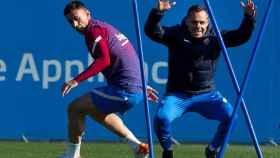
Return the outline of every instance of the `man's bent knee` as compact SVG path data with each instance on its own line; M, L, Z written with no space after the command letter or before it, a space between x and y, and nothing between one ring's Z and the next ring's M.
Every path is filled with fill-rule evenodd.
M157 114L154 119L154 126L155 130L158 130L160 128L165 128L169 126L170 126L171 122L171 121L168 117L167 115L161 114Z
M68 112L69 114L72 113L86 113L88 111L92 108L93 108L93 107L91 99L90 94L86 94L76 99L69 104L68 108Z

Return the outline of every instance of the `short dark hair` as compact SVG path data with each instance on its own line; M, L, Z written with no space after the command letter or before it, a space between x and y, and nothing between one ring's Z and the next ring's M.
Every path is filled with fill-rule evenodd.
M64 11L64 16L69 15L67 14L71 13L72 10L83 8L86 8L84 4L85 3L81 3L83 2L76 0L74 0L70 2L65 6Z
M200 5L193 5L188 9L187 14L188 17L192 12L196 12L205 11L207 13L208 13L206 8Z

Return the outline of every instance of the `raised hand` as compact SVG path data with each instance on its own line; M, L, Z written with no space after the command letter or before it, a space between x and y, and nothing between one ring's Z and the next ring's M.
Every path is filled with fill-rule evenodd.
M245 15L251 16L252 17L256 16L256 8L254 3L253 0L247 0L246 4L242 1L240 1L241 7L243 8Z
M171 2L168 0L159 0L158 9L162 11L166 11L170 9L177 4L176 3L175 1Z

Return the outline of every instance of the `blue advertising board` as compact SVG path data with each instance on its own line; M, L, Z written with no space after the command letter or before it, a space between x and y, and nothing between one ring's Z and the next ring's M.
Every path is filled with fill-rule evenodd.
M86 68L92 61L85 46L83 37L74 31L68 24L63 15L63 10L67 0L54 1L56 0L43 1L29 0L30 1L10 0L2 2L0 12L2 16L0 30L0 108L0 139L7 139L20 140L23 136L31 140L62 140L67 138L67 106L75 98L98 86L105 84L103 76L99 75L86 81L76 88L66 97L62 97L60 92L62 84L73 77ZM278 30L280 26L280 1L275 1L272 11L258 54L256 64L253 70L244 98L246 102L258 137L262 143L272 139L280 141L280 108L278 100L280 85L280 75L278 58L280 60L280 44L278 38L280 34ZM145 70L149 85L157 89L162 97L164 93L167 80L167 61L168 53L165 47L150 40L143 34L143 26L151 8L155 6L157 1L139 0L145 62ZM96 0L84 0L83 2L88 6L94 18L103 20L113 25L126 35L136 48L136 33L132 8L132 1L128 0L117 1L107 0L100 1ZM175 138L180 141L195 142L206 142L210 140L216 129L218 122L207 120L196 114L188 113L182 118L175 121L173 125L173 133ZM260 23L264 15L264 9L267 4L266 0L256 0L257 7L257 24L252 38L245 44L239 47L228 49L240 84L243 79L247 64L255 42ZM233 29L238 28L243 17L243 13L238 1L211 1L220 28ZM223 58L221 56L217 69L215 78L217 87L233 105L236 98L236 94ZM146 139L146 129L143 105L139 105L123 117L128 126L139 137ZM167 13L162 21L163 25L171 26L180 23L189 7L193 4L202 4L204 1L192 0L178 1L176 6ZM88 118L85 140L104 140L115 141L119 138ZM250 137L242 113L239 112L238 123L231 137L231 141L239 143L251 143ZM151 103L150 107L153 116L157 105Z

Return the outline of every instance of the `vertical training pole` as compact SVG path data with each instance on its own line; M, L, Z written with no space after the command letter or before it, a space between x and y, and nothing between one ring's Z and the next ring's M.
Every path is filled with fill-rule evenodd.
M149 145L149 156L150 158L154 158L153 143L152 133L150 119L150 114L148 104L147 93L146 88L147 86L145 78L144 69L144 58L142 45L142 41L140 27L140 22L139 18L138 9L137 0L133 0L133 9L135 24L136 29L137 33L137 39L138 51L140 60L141 72L142 84L144 97L145 111L146 120L147 130Z
M218 36L218 40L221 47L222 48L224 57L227 64L228 68L230 71L231 78L234 84L236 90L238 95L240 92L240 88L234 72L233 69L231 62L228 55L227 50L224 43L220 32L214 16L212 9L208 0L204 0L204 4L205 3L208 10L211 21L213 25L214 31L215 29L216 36ZM259 146L259 144L256 136L251 121L244 99L242 97L242 109L245 116L245 119L247 124L249 128L250 135L254 142L255 148L259 158L263 158L263 155ZM236 113L237 107L234 107L234 109L233 114ZM217 156L222 156L219 151L219 155ZM233 115L233 116L234 119L235 115ZM230 132L228 129L228 133Z
M244 79L242 83L240 93L238 94L237 101L235 105L235 108L238 108L241 102L242 96L243 96L246 89L247 85L249 79L255 62L257 51L260 45L260 42L263 36L265 27L266 27L271 11L273 0L269 0L265 13L263 20L262 20L259 33L258 32L256 43L253 49L252 55L251 55L247 69L245 74ZM218 158L220 158L224 155L224 151L226 147L226 143L228 142L229 137L229 133L228 131L224 140L223 145L220 150L218 156ZM236 114L235 115L236 111L235 110L231 117L230 126L229 131L231 131L233 127L233 121L232 123L233 118ZM258 155L259 157L260 158L261 156L262 155Z

